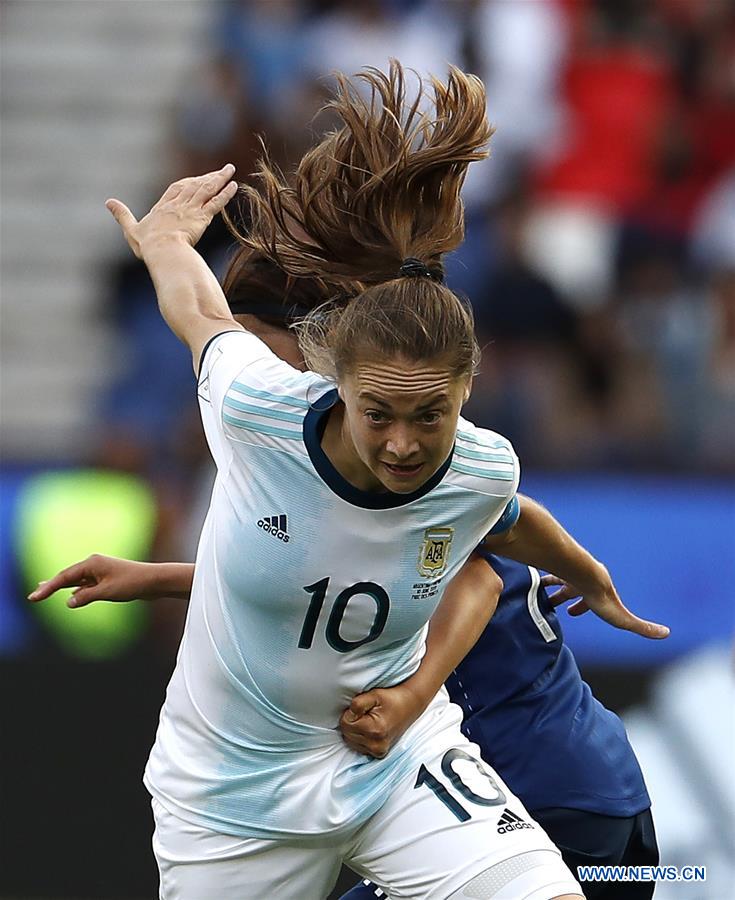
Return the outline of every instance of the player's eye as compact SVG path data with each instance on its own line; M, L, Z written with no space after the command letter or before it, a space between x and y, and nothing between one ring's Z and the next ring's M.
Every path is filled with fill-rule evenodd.
M432 411L422 414L419 420L421 424L428 425L433 425L438 424L442 416L441 412L435 411Z
M364 414L367 419L373 424L384 424L388 421L388 417L382 412L377 410L366 410Z

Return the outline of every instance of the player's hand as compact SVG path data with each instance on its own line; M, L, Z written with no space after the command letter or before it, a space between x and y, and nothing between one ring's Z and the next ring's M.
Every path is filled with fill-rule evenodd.
M551 604L554 608L566 602L580 597L580 592L573 586L569 584L562 579L550 574L541 577L540 583L547 591L547 595ZM555 586L559 586L559 590L552 592L547 589Z
M155 571L149 564L94 554L88 558L61 571L49 580L40 582L38 586L27 598L32 602L38 602L46 599L60 589L73 587L74 590L66 605L73 608L81 607L98 600L125 602L149 596L153 587L152 582Z
M354 697L349 708L343 712L339 722L339 727L345 742L350 748L360 753L379 758L383 758L407 729L424 711L426 704L411 688L404 685L397 685L390 688L372 690Z
M552 606L556 607L570 600L577 600L566 609L570 616L579 616L591 610L599 617L615 627L630 631L650 639L663 639L669 636L670 630L667 626L639 618L624 606L609 576L601 581L599 587L583 592L572 585L553 575L542 576L541 583L544 588L559 586L559 590L548 595Z
M138 221L126 205L116 199L108 199L105 205L120 226L126 239L134 254L139 258L143 258L146 246L156 244L163 240L180 240L194 247L212 220L237 193L237 184L232 179L236 168L231 164L227 164L220 170L195 177L185 178L171 184L148 214Z

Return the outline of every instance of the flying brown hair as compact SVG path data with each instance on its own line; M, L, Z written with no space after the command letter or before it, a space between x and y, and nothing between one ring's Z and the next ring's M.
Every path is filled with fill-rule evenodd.
M385 354L399 353L417 359L450 353L456 371L470 372L477 359L471 312L450 290L435 281L442 273L442 255L460 245L464 235L464 217L460 191L470 162L484 158L492 130L486 118L485 92L481 80L450 67L446 84L432 77L430 99L421 81L413 99L407 100L404 71L398 62L392 61L388 74L370 68L350 79L338 73L335 97L328 105L344 124L302 157L291 182L264 156L257 171L259 186L242 185L251 224L247 233L235 232L242 243L272 260L289 275L366 289L356 300L306 319L299 334L308 363L326 373L339 375L357 348L364 347ZM406 258L418 259L427 268L415 267L410 278L397 278ZM433 108L430 113L421 109L425 98ZM367 98L359 89L359 81L368 87Z

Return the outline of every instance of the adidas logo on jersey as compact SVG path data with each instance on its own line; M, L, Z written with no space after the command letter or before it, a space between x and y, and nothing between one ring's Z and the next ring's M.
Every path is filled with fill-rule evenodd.
M498 824L497 830L500 835L514 830L526 829L530 829L535 826L527 822L507 808L506 808L500 818Z
M285 543L289 543L290 539L287 527L287 515L276 515L261 518L257 523L258 527L278 538Z

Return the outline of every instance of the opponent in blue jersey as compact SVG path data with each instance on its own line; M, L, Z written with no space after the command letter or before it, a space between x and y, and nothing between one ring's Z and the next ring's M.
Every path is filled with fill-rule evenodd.
M554 841L573 873L581 865L657 865L658 852L648 793L639 766L620 719L597 700L582 679L572 653L564 643L561 627L554 608L555 602L536 569L486 553L484 557L505 583L495 613L482 635L445 684L451 700L464 710L463 733L482 748L482 753ZM650 882L583 882L587 900L649 900L656 884ZM364 881L347 893L342 900L376 900L376 886ZM502 827L512 829L524 826L510 818Z

